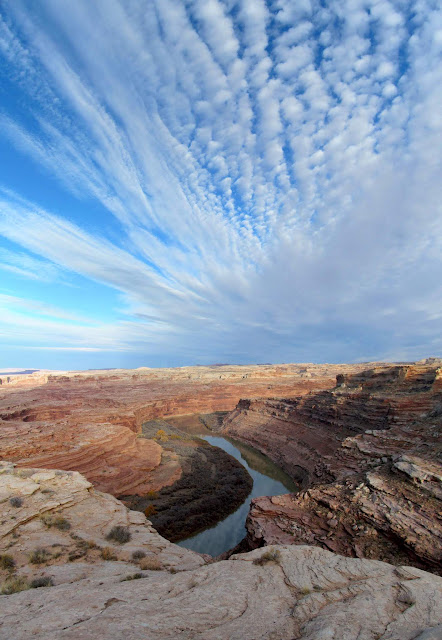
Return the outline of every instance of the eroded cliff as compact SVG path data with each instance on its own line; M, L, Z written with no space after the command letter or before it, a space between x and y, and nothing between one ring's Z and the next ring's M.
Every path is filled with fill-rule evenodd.
M441 492L442 469L440 464L442 413L442 370L439 362L419 364L377 367L359 374L338 376L336 388L302 397L280 400L243 400L225 421L224 431L259 448L310 488L299 495L257 499L253 501L248 523L250 543L256 545L276 543L314 544L351 556L380 558L394 563L407 561L440 572L442 555Z

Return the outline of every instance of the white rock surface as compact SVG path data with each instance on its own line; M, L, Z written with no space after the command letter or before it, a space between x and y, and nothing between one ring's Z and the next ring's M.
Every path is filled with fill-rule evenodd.
M288 546L270 547L234 556L230 560L204 565L203 557L166 542L154 531L141 514L130 512L114 498L95 491L79 474L51 473L30 471L19 481L13 468L3 469L0 482L3 497L1 521L2 541L16 542L6 551L16 558L20 575L45 575L53 577L56 586L29 590L0 597L0 640L142 640L440 640L442 627L442 578L411 567L394 567L383 562L346 558L313 546ZM101 544L108 529L112 524L126 524L134 538L119 550L145 548L179 573L172 574L167 571L141 571L142 579L121 581L138 569L128 561L106 562L88 553L78 561L66 562L64 555L37 569L27 564L25 552L44 536L66 536L81 531L85 539ZM68 532L44 528L38 516L41 509L61 511L73 526ZM23 505L11 514L7 487L24 497ZM276 559L254 563L270 551L276 551ZM19 538L11 538L11 518L15 518L15 533ZM41 493L51 488L55 493Z

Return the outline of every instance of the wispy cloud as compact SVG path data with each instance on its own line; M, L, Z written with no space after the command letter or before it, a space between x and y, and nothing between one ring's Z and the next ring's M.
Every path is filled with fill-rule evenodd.
M334 3L250 0L208 0L92 3L50 0L32 7L20 0L4 1L0 29L0 50L11 82L27 97L28 109L21 112L5 107L0 114L0 124L7 139L76 196L83 216L90 198L101 202L121 234L119 246L82 228L80 215L76 224L4 190L0 207L0 233L42 259L48 277L60 267L116 289L120 294L121 319L88 336L90 348L104 348L113 341L120 349L175 353L177 362L191 358L290 359L358 359L362 353L377 357L405 352L417 356L440 349L442 211L442 115L441 11L434 2L423 0L410 5L388 0ZM20 261L0 252L2 268L31 275L40 272L35 257ZM74 342L83 338L69 325L64 340Z

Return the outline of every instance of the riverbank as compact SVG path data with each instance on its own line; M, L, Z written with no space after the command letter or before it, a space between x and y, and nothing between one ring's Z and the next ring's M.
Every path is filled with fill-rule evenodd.
M132 495L120 496L121 500L130 508L145 513L157 531L164 537L173 542L182 540L210 527L237 510L252 490L253 480L243 465L225 451L172 425L164 420L151 420L143 424L141 437L160 442L164 451L162 463L167 467L169 461L172 465L178 457L183 474L172 484L157 491L151 491L143 496ZM196 416L188 416L188 422L195 428ZM201 431L210 431L200 422ZM213 419L217 419L216 413Z

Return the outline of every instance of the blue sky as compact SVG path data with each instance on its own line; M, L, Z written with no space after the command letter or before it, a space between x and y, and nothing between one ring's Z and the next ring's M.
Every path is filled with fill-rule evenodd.
M416 359L442 353L442 12L438 0L400 0L92 0L0 0L0 367L74 368L164 366L220 362L330 362Z

